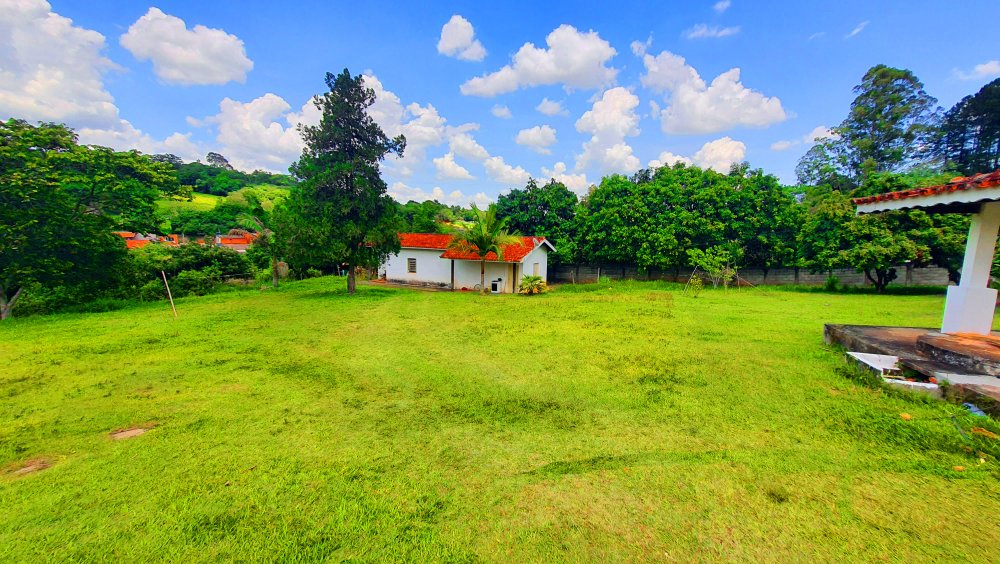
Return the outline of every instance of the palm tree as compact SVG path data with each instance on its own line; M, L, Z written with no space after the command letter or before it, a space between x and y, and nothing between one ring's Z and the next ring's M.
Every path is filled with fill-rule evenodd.
M253 229L258 233L252 244L267 252L271 263L272 285L276 289L279 284L278 256L274 232L268 227L269 213L264 207L263 202L254 194L248 192L245 196L251 211L247 213L243 213L238 216L237 221L249 229Z
M480 210L473 204L472 209L475 216L473 224L470 228L461 230L451 242L448 247L463 253L475 253L479 256L481 264L481 293L486 294L485 279L485 273L486 255L491 252L495 253L498 260L503 261L503 246L520 243L519 235L507 231L507 218L497 218L496 204L490 204L486 210Z

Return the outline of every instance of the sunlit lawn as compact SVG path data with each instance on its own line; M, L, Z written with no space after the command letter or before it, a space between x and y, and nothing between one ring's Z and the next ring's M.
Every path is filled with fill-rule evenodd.
M219 202L225 201L224 197L208 194L192 192L190 201L186 200L157 200L157 206L161 212L169 212L185 210L200 211L208 211L214 209Z
M682 295L679 286L643 283L563 287L545 297L489 296L362 287L358 296L346 296L342 278L325 278L296 283L277 291L251 291L180 300L176 322L163 302L113 312L26 318L0 326L0 561L76 560L179 561L328 559L533 561L576 560L992 560L1000 546L1000 464L967 453L950 414L966 429L979 424L962 407L901 397L861 386L846 377L841 354L822 345L823 322L936 326L944 297L849 295L766 290L706 291L698 298ZM156 426L143 436L114 442L108 433L137 425ZM14 476L26 460L50 462L48 469Z

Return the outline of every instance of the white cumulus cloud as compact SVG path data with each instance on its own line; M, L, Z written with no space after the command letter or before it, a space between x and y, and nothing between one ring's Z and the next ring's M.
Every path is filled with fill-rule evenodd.
M567 172L567 165L563 162L557 162L551 169L542 167L542 179L553 179L563 184L569 189L581 197L586 194L590 185L584 173L572 174Z
M791 148L797 144L797 142L788 140L780 140L771 144L770 147L773 151L777 151L779 152L787 150Z
M162 140L152 138L121 117L112 97L104 85L104 74L119 68L104 55L105 37L100 33L74 25L73 21L52 11L51 6L43 0L0 1L0 88L0 118L14 117L31 121L48 121L64 123L77 131L81 143L107 146L120 150L136 149L146 153L172 152L186 159L196 158L202 150L190 141L190 134L175 133Z
M563 108L561 102L550 100L546 97L537 105L535 109L542 114L550 116L563 115L568 115L568 111Z
M525 185L530 178L530 174L526 170L519 166L512 166L506 163L502 157L498 156L493 156L486 159L483 163L484 168L488 176L496 182L521 186Z
M451 151L457 155L465 158L480 161L484 161L490 156L487 150L475 140L471 134L467 132L460 132L451 136L449 140L449 146Z
M811 145L822 139L838 137L831 129L823 125L819 125L809 132L803 135L801 139L785 140L780 140L771 144L770 148L775 151L784 151L802 144Z
M975 65L972 70L968 72L957 69L953 70L954 75L961 80L987 79L1000 76L1000 60L991 60L981 64Z
M388 188L388 194L399 202L435 200L442 204L467 206L474 203L483 208L492 201L485 193L480 192L470 196L458 190L446 192L441 187L435 187L428 191L418 187L413 187L401 182L395 182Z
M387 161L387 169L404 177L408 177L425 161L428 148L440 145L447 141L449 130L445 120L433 105L422 106L413 102L404 107L397 95L385 89L381 81L373 74L364 74L364 81L366 86L373 89L376 95L376 101L367 111L389 137L394 137L401 134L405 136L407 143L402 160L394 157Z
M303 144L296 125L304 122L310 126L318 122L319 114L311 100L303 105L298 112L293 112L289 103L276 94L268 93L247 102L242 102L225 97L220 103L220 112L201 121L206 125L215 126L217 133L216 139L220 146L217 150L222 154L237 168L243 170L263 169L278 172L285 172L290 164L300 156Z
M451 152L460 157L481 163L488 177L497 182L505 184L525 185L531 176L523 167L510 165L501 156L493 156L481 145L477 142L469 131L454 131L449 138L449 147Z
M667 167L672 166L677 163L682 163L686 165L690 165L693 164L691 159L663 150L657 158L649 161L647 165L648 168L657 168L667 166Z
M639 135L639 117L635 111L639 103L638 97L623 87L618 87L605 91L601 99L595 101L591 109L584 113L576 123L577 131L591 134L591 138L583 144L583 151L577 158L575 169L579 171L594 164L604 172L630 173L640 168L640 161L633 153L632 148L624 141L626 137Z
M743 161L746 154L746 145L739 141L734 140L727 136L704 144L693 156L694 163L704 168L709 168L721 173L728 173L731 164Z
M572 26L564 24L553 31L546 38L547 48L540 48L531 43L525 43L513 57L512 63L495 72L468 80L460 88L461 94L490 97L528 87L544 85L561 84L568 89L589 89L604 86L614 81L618 70L606 65L618 52L594 31L581 32Z
M726 11L731 5L731 0L720 0L713 5L713 10L718 13L722 13Z
M438 53L466 61L482 61L486 55L486 51L480 41L475 38L474 28L468 20L461 16L456 14L442 27L440 38L437 47Z
M520 145L527 146L532 150L540 154L551 154L550 146L556 143L556 131L548 125L542 125L520 130L515 138L515 142Z
M680 134L700 134L720 132L738 126L763 127L786 120L787 116L778 97L768 97L743 85L740 79L740 68L733 68L717 76L710 84L706 84L695 69L686 63L685 59L668 51L664 51L656 56L647 53L642 57L646 72L641 78L642 84L651 90L668 94L666 107L658 112L662 130L667 133Z
M492 115L499 118L504 119L510 119L513 117L511 111L507 106L501 105L494 105L491 111Z
M437 176L442 179L463 180L470 180L474 178L469 171L454 161L455 153L449 152L441 157L432 159L432 161L437 171Z
M740 30L739 26L726 27L710 26L706 24L697 24L683 33L683 36L688 39L721 38L737 34Z
M150 7L146 14L133 23L120 39L120 44L139 60L152 60L155 74L166 83L185 85L225 84L231 81L243 83L246 79L246 75L253 67L253 62L247 57L242 40L222 30L196 25L190 30L182 19L165 13L155 7Z

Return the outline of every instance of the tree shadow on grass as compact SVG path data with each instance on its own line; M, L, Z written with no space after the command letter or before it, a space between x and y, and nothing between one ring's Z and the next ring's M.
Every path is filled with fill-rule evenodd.
M641 465L701 462L719 460L725 457L725 451L687 452L650 451L626 455L612 456L600 456L583 459L554 461L522 474L529 475L555 476L573 474L581 474L605 470L612 470Z

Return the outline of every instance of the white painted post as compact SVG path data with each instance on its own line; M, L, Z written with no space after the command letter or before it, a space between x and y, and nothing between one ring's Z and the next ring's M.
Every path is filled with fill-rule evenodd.
M997 290L988 288L988 284L1000 225L1000 202L990 202L982 205L979 212L973 215L968 238L959 285L949 287L948 290L942 327L942 333L969 333L987 335L991 332L997 296Z

